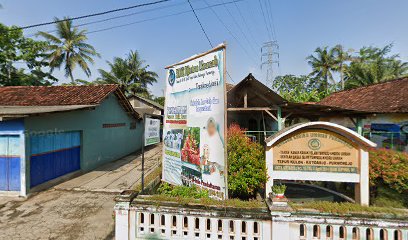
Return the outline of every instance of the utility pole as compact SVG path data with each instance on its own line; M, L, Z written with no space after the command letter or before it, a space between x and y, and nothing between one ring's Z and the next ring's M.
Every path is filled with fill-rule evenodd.
M261 71L265 65L266 67L266 84L268 87L272 87L274 79L274 65L277 65L279 68L279 47L278 43L275 39L274 41L265 42L261 48Z

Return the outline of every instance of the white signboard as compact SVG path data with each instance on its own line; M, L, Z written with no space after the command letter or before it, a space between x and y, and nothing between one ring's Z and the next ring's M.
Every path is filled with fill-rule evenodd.
M211 195L222 200L226 196L225 165L226 167L225 154L225 81L224 77L225 67L225 46L220 46L206 53L199 55L167 68L166 94L163 140L164 144L163 155L163 180L176 185L194 185L209 190Z
M159 119L155 119L149 118L146 117L145 122L145 146L147 146L159 143L160 141L160 121Z

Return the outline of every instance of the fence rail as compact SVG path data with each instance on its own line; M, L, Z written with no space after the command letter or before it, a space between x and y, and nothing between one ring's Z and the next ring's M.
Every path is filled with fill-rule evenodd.
M396 132L376 131L365 131L367 132L363 132L363 136L372 141L376 143L378 148L385 148L394 150L399 151L403 151L408 152L408 134L407 134L403 132Z

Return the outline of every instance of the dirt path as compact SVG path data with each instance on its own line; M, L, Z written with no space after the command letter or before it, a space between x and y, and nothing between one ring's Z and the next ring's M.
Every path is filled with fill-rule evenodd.
M134 188L136 184L140 182L141 172L141 159L140 154L134 154L105 165L81 176L60 184L48 190L34 194L27 199L19 199L7 197L0 197L0 239L99 239L114 239L114 221L113 217L114 197L123 190ZM146 175L157 166L161 155L161 146L157 146L146 152L145 163Z
M115 194L104 193L69 191L56 190L52 189L38 194L25 201L10 201L6 202L3 198L0 204L0 239L113 239L114 235L114 221L112 216L114 203Z

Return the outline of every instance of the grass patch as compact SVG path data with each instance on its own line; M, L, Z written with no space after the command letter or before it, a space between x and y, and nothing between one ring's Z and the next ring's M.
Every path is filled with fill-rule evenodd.
M372 200L374 206L381 207L403 208L407 206L408 199L407 201L407 196L396 191L386 186L378 186L377 189L376 195Z
M401 216L408 217L408 212L402 209L391 208L387 207L366 206L362 206L358 204L350 203L340 203L321 201L314 202L310 202L301 204L290 203L290 206L294 209L298 211L309 209L314 209L319 211L323 213L340 214L340 215L347 214L388 214L396 215Z
M152 201L163 202L172 202L177 203L183 205L196 205L213 206L224 207L247 208L265 208L266 206L264 201L253 200L249 200L249 201L237 199L219 200L213 199L209 197L209 191L201 189L194 186L191 187L187 186L173 186L167 183L162 183L157 190L158 194L152 195L148 195L143 197L144 199L148 199Z
M148 185L154 180L158 177L161 176L162 171L162 167L160 166L156 168L146 176L145 177L145 182L144 180L145 188ZM141 183L139 183L135 186L134 190L137 192L140 192L141 190Z
M154 201L174 202L183 205L198 205L211 206L224 207L247 208L265 208L266 206L265 202L257 200L252 200L246 201L238 199L230 199L222 201L213 199L206 197L202 198L186 197L177 197L161 194L154 195L150 195L143 198Z

